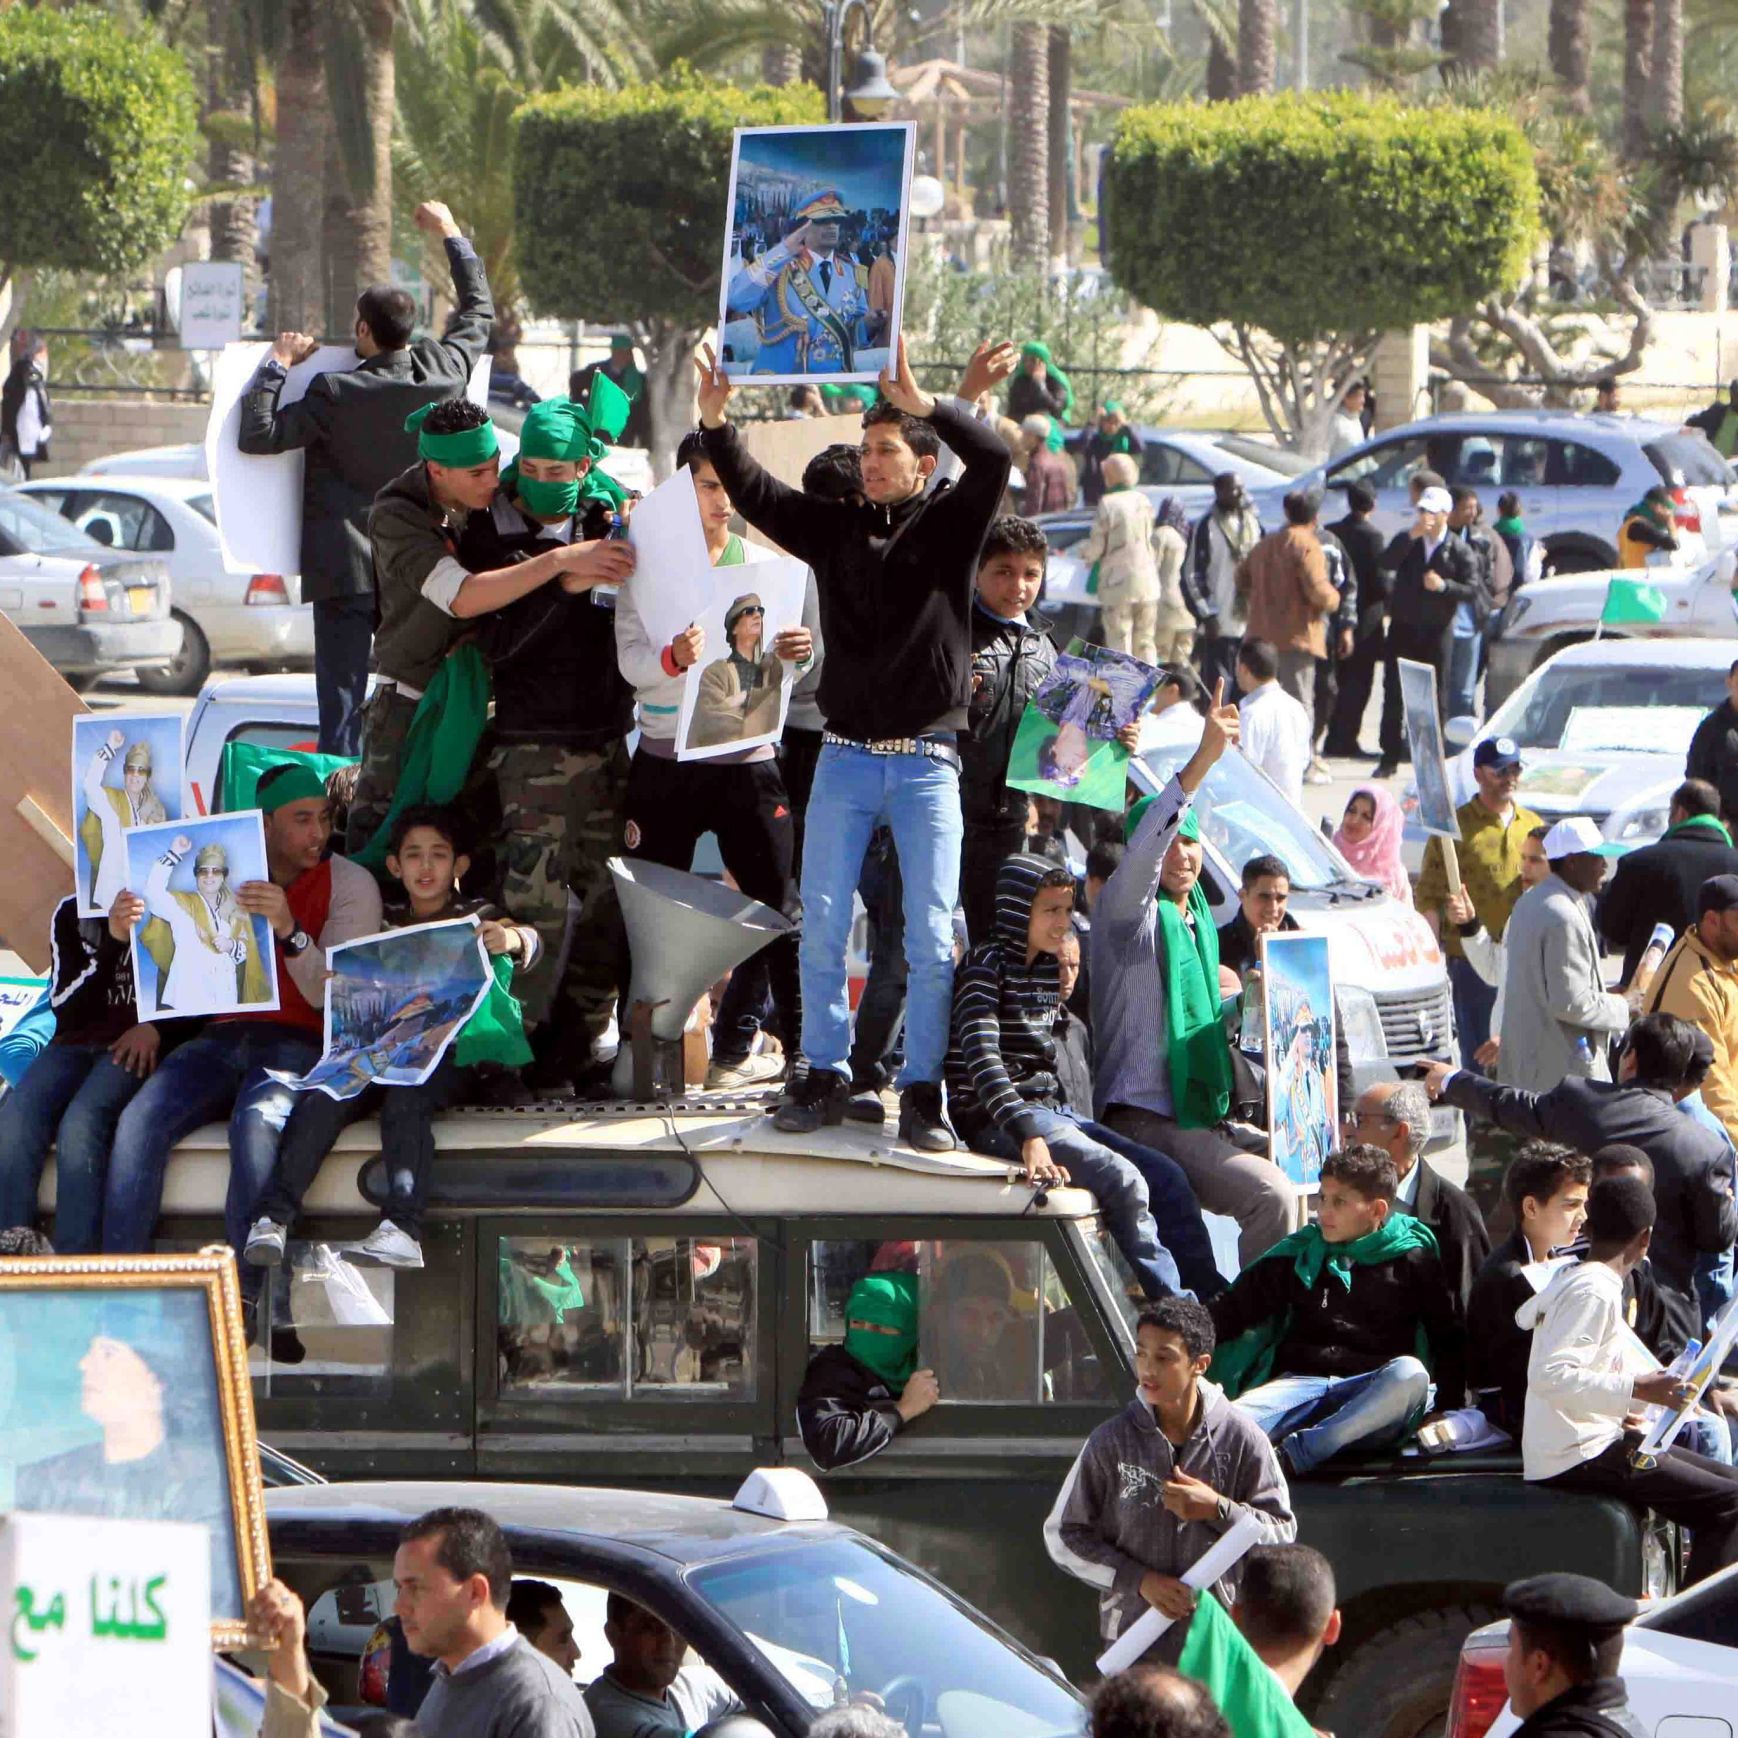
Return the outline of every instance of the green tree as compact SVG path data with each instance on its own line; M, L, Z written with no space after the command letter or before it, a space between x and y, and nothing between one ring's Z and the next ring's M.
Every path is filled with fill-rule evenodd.
M1393 99L1342 92L1304 97L1292 93L1215 105L1154 105L1125 112L1107 164L1103 225L1107 263L1120 285L1166 318L1211 328L1252 373L1270 427L1312 456L1325 449L1331 416L1348 383L1365 369L1380 333L1450 316L1518 280L1527 264L1538 222L1539 188L1528 143L1511 118L1489 110L1411 109Z
M739 126L820 123L825 100L811 85L739 88L702 79L679 67L662 85L567 89L532 97L515 115L514 212L519 229L539 238L520 260L523 287L533 310L546 315L603 320L629 328L645 352L654 459L664 467L679 431L692 419L694 347L718 316L721 264L721 216L727 207L732 131Z
M129 34L109 15L88 6L59 12L16 7L0 12L0 251L0 290L13 286L13 320L22 301L22 274L45 267L120 274L135 271L175 239L188 210L187 177L198 153L197 106L191 78L180 56L146 33Z

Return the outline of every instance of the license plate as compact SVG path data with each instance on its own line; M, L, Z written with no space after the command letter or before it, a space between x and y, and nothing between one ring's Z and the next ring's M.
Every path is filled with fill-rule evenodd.
M131 610L136 615L144 616L151 613L155 604L155 592L151 587L128 587L127 593Z

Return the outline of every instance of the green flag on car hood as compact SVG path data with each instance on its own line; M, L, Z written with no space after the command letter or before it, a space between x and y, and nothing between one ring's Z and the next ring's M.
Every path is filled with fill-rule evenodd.
M1657 623L1666 618L1667 606L1664 594L1654 586L1638 580L1614 579L1609 582L1601 619L1601 625Z

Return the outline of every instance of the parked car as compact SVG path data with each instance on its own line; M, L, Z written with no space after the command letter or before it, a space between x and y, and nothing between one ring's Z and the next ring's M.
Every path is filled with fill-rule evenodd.
M1586 415L1557 411L1512 411L1439 415L1386 431L1358 448L1295 478L1286 487L1325 489L1331 496L1359 480L1377 493L1374 521L1385 532L1399 531L1413 520L1408 487L1412 473L1424 468L1439 472L1451 487L1477 488L1487 523L1495 522L1499 496L1511 490L1519 494L1526 528L1543 546L1550 569L1557 574L1614 568L1618 563L1617 535L1624 513L1650 488L1665 483L1674 491L1680 546L1676 560L1687 566L1738 538L1738 477L1703 435L1670 423L1622 415ZM1283 487L1254 493L1265 525L1281 523ZM1324 519L1340 518L1344 506L1332 498L1324 505Z
M1626 1630L1619 1671L1627 1689L1630 1714L1650 1738L1728 1738L1738 1703L1738 1568L1729 1568L1692 1587L1647 1608ZM1463 1644L1446 1738L1506 1738L1520 1724L1508 1703L1502 1664L1508 1648L1509 1623L1506 1618L1474 1631Z
M1488 714L1504 703L1526 675L1567 646L1599 635L1602 640L1633 641L1711 637L1738 638L1738 604L1733 591L1738 581L1738 549L1729 547L1693 566L1658 566L1636 571L1605 570L1547 578L1526 585L1510 601L1492 629L1485 683L1485 708ZM1600 627L1612 579L1639 580L1659 592L1665 611L1658 621Z
M1661 641L1599 640L1570 645L1538 668L1482 725L1468 716L1449 719L1445 732L1450 792L1455 805L1470 800L1474 787L1472 757L1479 741L1505 735L1515 740L1525 759L1517 799L1547 820L1581 814L1593 820L1608 839L1632 848L1652 843L1665 831L1671 791L1683 780L1690 738L1703 716L1726 697L1726 676L1738 648L1732 640L1689 639ZM1421 860L1425 836L1416 821L1416 784L1409 779L1401 801L1406 820L1405 850L1411 868Z
M99 474L106 477L131 476L171 477L203 481L207 480L207 468L203 443L187 442L121 451L95 459L80 467L80 474Z
M171 614L171 580L162 557L112 549L72 526L46 505L11 488L0 489L0 609L75 689L85 689L106 673L128 670L147 671L169 668L179 653L183 629Z
M75 478L32 480L20 490L43 502L107 547L160 556L171 573L175 618L183 627L182 649L169 668L140 672L141 686L154 693L196 695L215 664L257 669L311 668L313 655L312 613L301 606L298 576L247 571L230 566L223 557L209 484L197 479L82 472Z

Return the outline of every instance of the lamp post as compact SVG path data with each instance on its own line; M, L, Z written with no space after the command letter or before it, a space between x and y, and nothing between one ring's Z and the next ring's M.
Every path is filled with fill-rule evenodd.
M844 30L852 11L860 9L868 20L869 0L822 0L826 31L828 119L835 124L844 120L844 106L849 103L855 119L865 121L881 119L898 95L887 79L885 58L873 49L872 40L856 58L851 89L845 90L843 76Z

